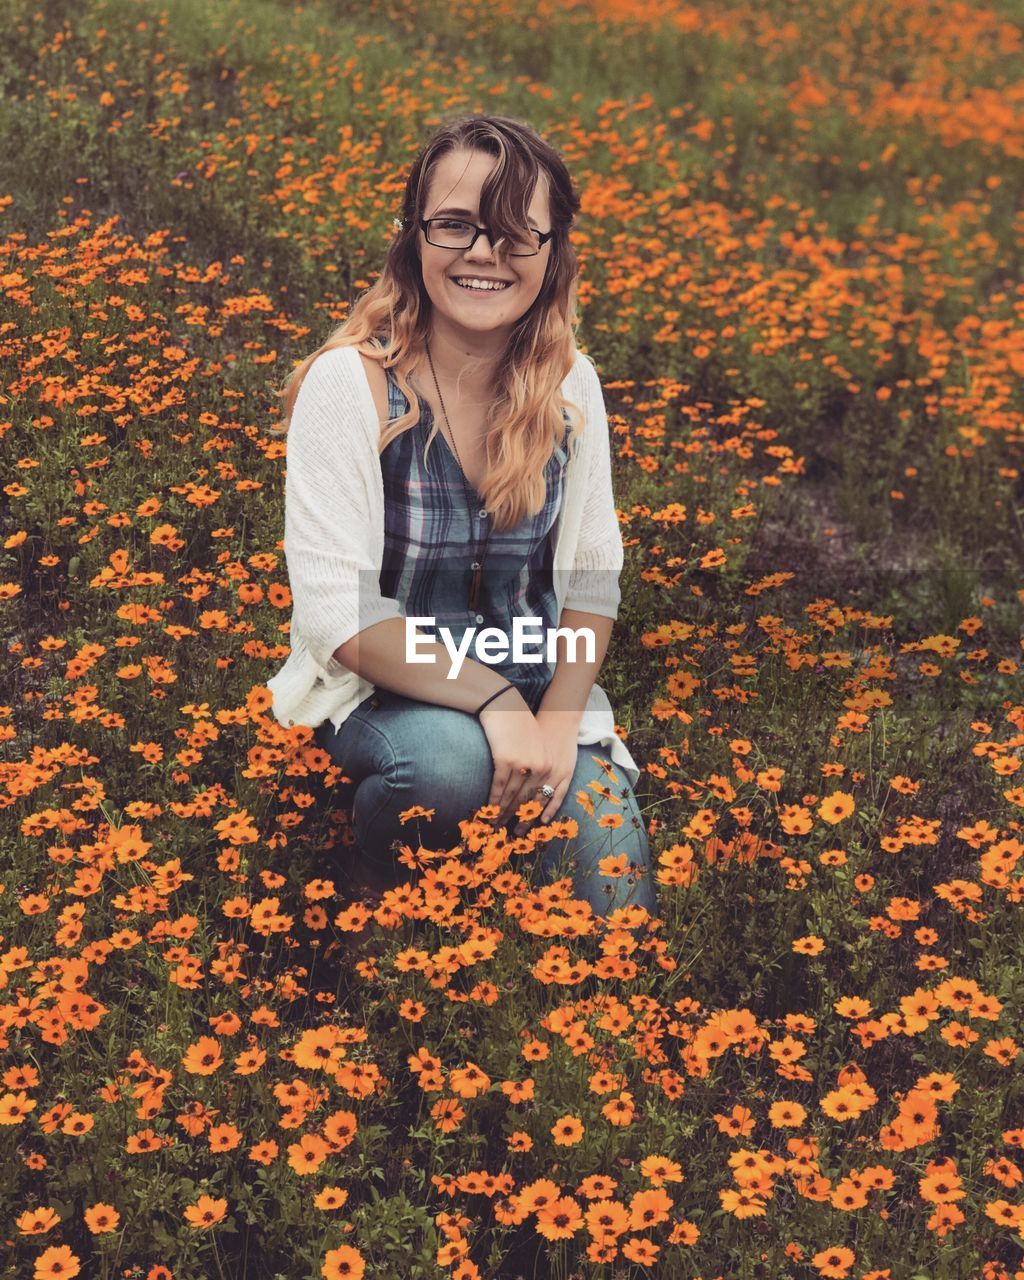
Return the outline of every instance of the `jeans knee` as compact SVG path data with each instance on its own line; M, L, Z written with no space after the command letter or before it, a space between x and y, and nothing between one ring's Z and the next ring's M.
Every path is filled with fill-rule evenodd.
M460 742L445 745L427 740L415 757L409 761L417 803L436 810L436 821L455 824L461 819L471 817L476 810L487 803L493 775L493 761L484 735L480 732L473 734L467 732Z
M387 735L391 750L390 767L379 771L390 788L396 809L418 806L435 810L434 824L452 827L486 803L493 774L493 764L488 743L482 728L473 718L452 708L433 705L418 705L379 723Z

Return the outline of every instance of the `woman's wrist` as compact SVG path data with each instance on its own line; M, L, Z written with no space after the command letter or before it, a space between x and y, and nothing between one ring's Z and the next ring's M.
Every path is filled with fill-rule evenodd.
M500 697L516 687L510 682L508 682L485 698L480 704L473 713L475 717L479 718L482 712Z
M582 711L541 706L536 713L537 720L554 732L576 735L582 720Z
M475 711L474 715L482 725L492 714L504 711L529 709L528 705L519 690L512 682L508 682L503 688L489 698Z

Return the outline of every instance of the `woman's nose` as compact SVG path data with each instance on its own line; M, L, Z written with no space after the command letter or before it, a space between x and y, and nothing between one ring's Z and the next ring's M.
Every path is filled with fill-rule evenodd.
M495 252L488 233L484 232L479 235L473 245L465 251L465 256L473 260L480 258L484 260L491 260L500 256L500 252Z

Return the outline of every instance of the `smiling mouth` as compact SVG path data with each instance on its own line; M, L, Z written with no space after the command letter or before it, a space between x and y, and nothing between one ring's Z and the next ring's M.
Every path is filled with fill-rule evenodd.
M455 286L461 288L465 291L481 294L492 293L500 293L512 287L512 282L505 281L490 283L482 286L463 283L460 278L452 278L452 281Z

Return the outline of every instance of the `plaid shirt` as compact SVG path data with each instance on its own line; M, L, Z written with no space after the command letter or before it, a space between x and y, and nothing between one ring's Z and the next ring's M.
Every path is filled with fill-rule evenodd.
M484 503L463 475L443 432L439 431L424 462L424 446L434 420L426 404L417 423L392 441L380 456L385 500L384 554L379 579L381 594L398 600L406 617L434 617L437 627L448 627L456 644L461 644L466 627L497 627L512 640L512 620L516 617L539 619L544 632L557 625L556 598L552 582L553 549L552 532L561 504L568 455L565 436L545 466L545 501L536 515L524 518L513 530L492 531L484 556L477 610L468 609L472 561L480 559L490 517L482 514ZM531 643L537 632L535 623L526 650L541 657L541 662L514 664L511 653L501 662L487 663L515 684L534 711L555 670L546 660L544 643ZM408 412L409 403L388 368L389 418ZM476 656L471 644L466 657Z

